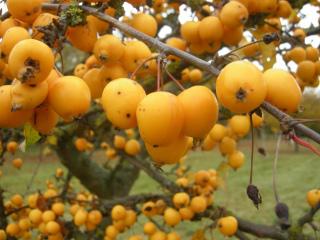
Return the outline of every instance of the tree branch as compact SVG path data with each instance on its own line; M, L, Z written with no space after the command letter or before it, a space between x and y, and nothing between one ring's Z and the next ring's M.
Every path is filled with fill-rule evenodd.
M183 190L172 181L170 180L161 173L159 169L158 171L152 164L150 161L142 160L143 159L133 158L128 156L126 159L129 162L133 165L142 170L148 175L156 181L162 186L168 190L172 193L183 191Z
M314 216L320 208L320 203L315 207L313 208L307 213L298 220L298 222L299 226L303 226L304 224L312 222Z
M235 235L239 240L249 240L251 239L242 232L238 230Z
M7 225L7 223L6 212L4 202L4 191L1 187L0 190L0 229L5 229Z
M240 231L245 232L260 238L269 238L279 240L286 240L288 239L286 235L280 231L280 230L273 226L268 226L260 224L253 223L238 217L237 217L239 229Z
M137 204L142 203L149 201L157 200L162 199L168 202L170 201L171 197L170 195L156 194L141 194L137 195L134 195L125 197L117 198L110 200L106 200L101 203L104 210L108 212L112 209L112 207L118 204L124 205L124 206L132 208L135 208Z
M219 75L219 70L210 63L181 50L171 47L154 38L151 37L141 32L140 32L126 24L121 22L114 18L110 16L100 12L96 9L86 6L81 6L87 13L95 16L102 20L107 22L111 24L123 32L132 36L146 43L152 47L157 49L163 53L167 54L171 54L179 57L185 61L190 63L197 67L210 73L215 76ZM319 134L307 127L302 124L298 123L291 117L275 107L265 101L261 106L261 107L276 118L281 121L285 118L288 123L296 130L302 133L311 139L320 144L320 134ZM56 9L60 6L61 7L66 7L69 5L63 4L43 4L43 8L48 10Z

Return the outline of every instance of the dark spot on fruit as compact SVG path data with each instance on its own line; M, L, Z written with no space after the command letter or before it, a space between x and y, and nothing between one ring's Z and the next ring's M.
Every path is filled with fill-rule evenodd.
M145 208L145 211L151 211L152 209L152 207L149 207L149 206Z
M121 91L118 91L117 94L120 95L121 95Z
M237 100L243 101L246 97L247 94L245 90L241 88L238 88L240 89L236 92L236 96Z
M153 145L154 148L158 148L160 146L158 145Z
M126 115L127 118L130 118L131 116L130 112L129 114L128 112Z

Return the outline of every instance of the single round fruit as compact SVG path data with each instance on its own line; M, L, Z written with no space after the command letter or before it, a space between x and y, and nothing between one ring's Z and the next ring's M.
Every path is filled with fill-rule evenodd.
M175 207L179 209L180 208L188 206L190 202L190 198L188 194L184 192L178 192L180 193L176 193L173 197L172 201Z
M19 42L26 39L30 39L31 37L27 30L25 28L17 26L18 27L13 27L8 29L5 33L2 40L1 45L1 57L7 59L13 47Z
M262 74L256 66L249 62L243 61L236 61L229 64L223 68L218 77L216 82L216 86L217 96L221 104L228 109L233 112L238 113L246 113L251 111L257 108L264 100L266 96L267 92L267 86Z
M141 149L141 147L139 141L135 139L131 139L127 141L125 145L125 149L124 149L127 154L133 156L135 156L140 153Z
M258 128L262 126L264 120L263 115L261 116L257 115L259 114L254 113L252 116L252 120L253 126L254 128ZM250 122L250 118L248 115L249 120Z
M97 99L101 98L102 94L103 91L106 84L100 77L100 69L98 68L93 68L89 70L83 75L83 79L84 81L88 86L90 90L91 98L93 99Z
M184 39L188 42L194 43L195 42L200 42L201 40L199 32L200 24L200 22L189 21L181 25L180 30L181 35L183 39Z
M59 118L58 114L55 112L49 104L44 104L34 110L34 112L32 116L31 123L34 128L42 134L47 135L49 135L55 127L58 122Z
M236 136L240 137L244 137L245 136L249 133L250 129L250 119L245 115L234 115L229 121L229 125L233 133L237 135Z
M218 118L219 109L217 101L215 96L212 91L208 88L204 86L195 86L185 90L178 95L178 99L182 105L185 117L183 131L182 129L183 134L194 138L203 139L209 132L216 122Z
M104 88L101 100L102 105L106 113L107 117L111 122L111 123L119 128L123 129L127 129L132 128L137 126L137 120L136 113L138 105L141 101L146 95L144 90L141 85L134 81L130 79L125 78L121 78L112 81Z
M181 219L181 217L178 211L172 208L167 208L164 213L164 220L166 224L172 227L175 226L180 223Z
M232 154L236 149L236 141L234 139L227 136L223 138L219 145L219 149L221 154L224 155Z
M306 196L307 200L307 201L310 206L310 207L315 208L319 203L320 205L320 190L318 189L314 189L309 191L308 190L307 197Z
M319 54L320 56L319 49L317 48L315 48L311 46L308 46L306 49L306 58L311 61L315 62L319 60Z
M288 52L288 55L289 59L293 60L294 62L298 64L300 62L305 60L307 55L305 49L301 47L296 47L294 48Z
M130 227L136 223L137 219L137 213L133 210L127 210L126 214L125 223L127 227Z
M23 160L20 158L16 158L12 160L12 164L15 168L20 169L21 168L23 164Z
M6 4L9 12L13 17L27 23L32 23L37 17L41 12L41 6L43 1L41 0L30 0L26 1L14 0L7 0Z
M49 221L53 221L57 218L56 217L55 213L51 210L47 210L43 212L42 215L42 221L46 223L51 222Z
M167 238L166 233L158 230L159 231L157 231L148 239L153 240L167 240Z
M76 212L76 213L74 217L74 223L76 226L80 226L85 224L88 218L88 212L85 210L81 208Z
M219 41L222 39L224 31L223 26L219 18L214 16L209 16L204 18L200 21L199 28L199 34L202 41L211 42ZM213 30L214 28L214 32Z
M182 136L179 137L169 144L164 146L158 145L153 145L149 144L146 142L145 144L147 152L148 152L152 159L157 165L172 164L178 163L181 158L187 153L189 144L188 137Z
M190 220L194 217L194 213L190 207L183 207L185 208L180 208L179 211L182 220Z
M115 226L111 225L109 225L105 230L106 237L107 236L111 238L111 239L115 239L119 233L119 232Z
M238 151L236 151L231 154L229 154L227 158L228 158L228 162L229 166L233 168L235 170L239 168L244 164L245 156L242 152Z
M94 46L93 52L96 58L103 63L112 62L118 61L123 55L125 50L124 46L119 38L115 36L110 34L106 34L99 38L96 42Z
M11 99L12 110L14 111L25 110L31 110L37 107L43 103L46 98L48 94L48 84L46 80L42 82L37 85L30 85L22 83L19 81L14 81L12 85L11 92L12 101Z
M17 207L21 207L23 204L23 199L21 195L20 194L17 194L13 195L10 199L11 203L15 206Z
M74 27L68 27L66 34L68 40L71 42L72 46L86 52L92 52L93 49L97 40L97 31L95 27L89 22L88 24L82 25L78 25Z
M116 205L112 208L111 215L111 216L113 220L122 220L126 218L126 210L124 206L120 205Z
M62 216L64 214L65 206L63 203L57 202L58 203L54 203L51 208L54 213L58 216Z
M26 39L19 42L15 45L11 51L9 56L8 63L9 68L12 75L23 83L31 84L37 84L45 80L49 75L54 65L54 56L52 51L47 45L40 41L33 39Z
M157 22L153 16L148 14L142 13L137 13L139 14L135 14L130 22L129 22L131 26L139 31L144 33L152 37L155 37L157 33L158 27L158 26Z
M112 62L104 64L105 65L100 68L99 74L99 78L106 84L113 80L121 78L126 78L128 75L128 73L121 64L120 62Z
M6 232L8 236L12 236L13 237L18 236L18 235L20 231L20 229L17 223L9 223L6 227Z
M81 79L77 77L73 76L65 76L59 78L49 91L48 97L49 103L57 114L66 120L70 120L75 117L78 117L82 115L87 112L90 106L91 99L90 90L86 83Z
M125 42L125 51L120 61L126 71L130 72L134 72L141 63L146 59L150 57L151 57L152 53L150 49L144 42L136 40L132 40L134 41L129 41Z
M148 95L143 99L138 106L137 115L138 125L141 137L145 142L155 147L163 145L164 146L169 144L175 141L181 133L184 121L184 115L183 108L180 102L176 96L168 92L158 91L159 92L154 92Z
M89 69L87 65L83 64L78 64L75 68L73 74L77 77L82 78Z
M220 12L219 16L223 26L233 29L245 24L248 19L248 11L246 7L242 4L240 2L232 1L224 5Z
M53 235L59 233L61 229L60 225L55 221L50 221L46 224L45 229L45 231L49 234Z
M270 69L263 73L263 77L267 85L267 93L266 100L283 111L290 113L296 112L302 99L302 94L299 86L297 82L293 76L289 72L282 70Z
M203 79L203 74L201 70L196 68L194 69L192 69L189 73L189 79L190 77L189 81L194 84L198 83L199 82Z
M149 236L154 234L157 230L157 229L156 225L152 222L146 222L143 227L143 231L146 235L150 235Z
M15 141L9 141L6 146L7 153L8 152L14 154L16 151L18 147L18 143Z
M316 68L315 63L309 60L303 60L305 61L301 61L298 65L297 71L296 73L297 75L303 82L308 83L312 83L316 77Z
M191 200L190 206L191 210L195 213L201 213L205 211L207 207L207 201L205 197L203 196L195 196L197 197L193 197Z
M126 141L125 137L119 135L115 135L114 138L113 144L115 148L120 149L124 149L126 145Z
M151 201L147 201L149 202L144 203L141 209L141 211L145 216L150 217L155 216L157 213L157 208L155 203Z
M42 219L42 212L38 209L34 209L30 211L28 216L31 222L35 225L37 225L41 223Z
M209 135L207 136L206 136L202 143L201 147L202 151L209 151L213 149L216 145L217 142L213 141L211 137Z
M219 219L217 223L218 228L221 233L226 236L231 236L235 234L238 228L238 222L236 218L232 216L227 216L229 217L224 217Z
M98 210L93 210L89 212L88 215L88 219L87 221L94 225L99 225L101 223L103 218L102 213Z
M227 135L227 131L225 126L222 125L217 123L213 127L210 131L209 135L211 139L215 142L219 142Z

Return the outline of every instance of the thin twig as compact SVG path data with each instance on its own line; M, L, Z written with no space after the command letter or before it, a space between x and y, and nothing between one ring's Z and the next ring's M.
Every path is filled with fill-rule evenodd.
M252 114L250 114L250 120L251 136L251 152L250 169L250 178L249 183L251 186L253 179L253 172L254 156L254 130L253 123Z
M280 146L282 137L282 133L279 133L278 139L277 140L276 147L275 156L273 164L273 190L276 202L279 203L279 198L276 185L276 181L277 165L278 159Z
M158 55L153 55L147 58L142 62L138 65L138 67L134 70L130 76L130 79L133 79L139 70L148 62L158 57Z
M166 73L170 78L170 79L174 81L176 85L181 89L179 90L183 90L181 91L185 90L185 89L181 83L171 74L167 68L168 67L165 67L165 71Z
M26 196L31 188L34 182L36 176L40 168L41 164L43 160L43 147L41 147L40 150L39 156L38 158L38 162L35 168L34 169L30 180L23 195L24 196Z

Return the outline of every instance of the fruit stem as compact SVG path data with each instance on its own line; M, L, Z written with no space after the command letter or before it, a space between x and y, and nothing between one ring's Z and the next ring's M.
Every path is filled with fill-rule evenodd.
M165 68L166 74L171 78L169 79L173 80L180 89L180 90L184 91L182 90L186 90L185 89L181 83L171 74L167 68L168 67Z
M282 133L280 132L278 137L276 147L275 156L273 164L273 190L276 202L279 203L279 198L276 185L276 179L277 165L279 154L280 145L281 143Z
M130 76L130 79L133 79L139 70L148 62L158 57L158 54L154 55L153 55L147 58L139 64L137 68L134 70Z
M158 55L157 60L157 91L160 91L161 85L161 59L160 55Z
M253 42L246 44L235 49L229 52L225 55L223 56L224 58L229 56L235 52L251 45L252 45L263 42L265 40L261 39L259 40L257 40Z
M251 136L251 155L250 172L250 178L249 182L250 186L252 184L253 176L253 170L254 154L254 134L253 121L252 117L253 113L250 113L250 120Z

